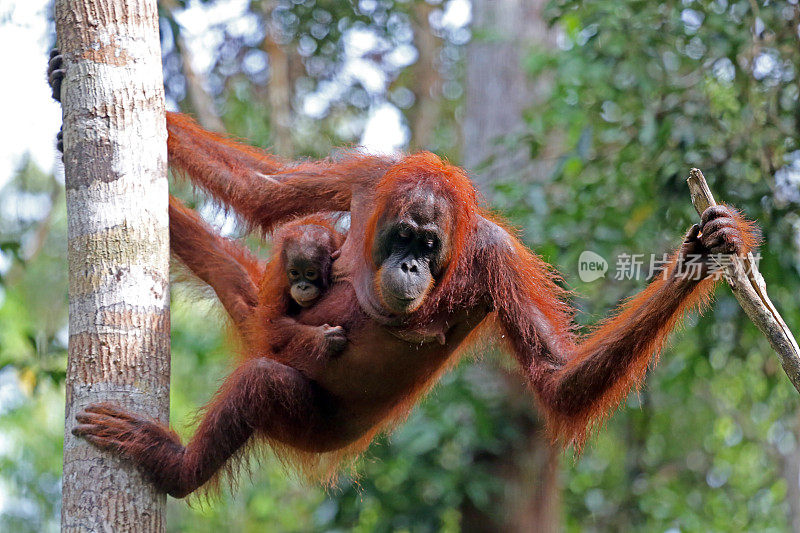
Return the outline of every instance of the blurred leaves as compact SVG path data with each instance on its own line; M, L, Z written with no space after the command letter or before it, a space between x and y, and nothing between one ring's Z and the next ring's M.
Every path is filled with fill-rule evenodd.
M577 280L577 256L589 249L613 262L620 253L660 253L672 249L695 218L684 181L693 165L704 170L716 195L757 219L764 232L761 269L785 317L796 332L800 326L800 302L783 295L798 294L798 202L786 189L798 190L800 180L786 167L798 145L799 12L796 3L714 2L669 3L553 1L547 12L563 31L556 52L535 51L526 65L532 75L550 75L555 81L550 101L527 121L533 151L553 137L563 139L565 150L549 178L519 190L519 184L499 184L501 206L524 229L534 248L543 249L559 264L569 283L585 296L575 301L585 312L579 319L589 324L643 284L605 279L587 284ZM642 393L629 397L628 408L617 414L566 474L565 509L569 530L784 530L797 515L797 445L797 400L764 339L742 313L726 288L719 288L714 306L702 318L690 317L686 330L674 336ZM793 186L780 189L781 172L793 176ZM529 203L532 196L545 198L546 211Z

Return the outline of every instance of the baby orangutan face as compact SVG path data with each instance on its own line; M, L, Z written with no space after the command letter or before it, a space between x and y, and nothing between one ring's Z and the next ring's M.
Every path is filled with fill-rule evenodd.
M286 268L286 273L290 287L291 298L301 307L310 307L320 297L329 286L331 273L332 257L336 249L328 231L320 226L309 225L299 227L285 240L283 249Z

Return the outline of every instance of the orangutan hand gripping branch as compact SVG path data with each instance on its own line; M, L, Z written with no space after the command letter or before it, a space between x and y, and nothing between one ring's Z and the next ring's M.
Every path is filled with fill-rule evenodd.
M294 164L204 130L185 115L168 114L170 164L253 227L265 232L298 217L334 211L350 211L351 225L333 268L333 282L311 307L297 309L292 321L314 328L332 324L343 327L348 340L339 354L322 356L304 342L285 342L278 358L265 317L280 296L255 288L286 274L257 267L241 249L224 246L209 232L189 231L173 206L171 222L172 248L197 275L212 286L230 314L250 354L228 378L208 408L197 432L185 447L169 429L111 405L94 405L79 415L76 433L137 463L161 489L179 498L205 484L249 443L263 439L303 466L311 466L328 453L338 458L363 451L376 433L402 418L449 364L482 335L502 335L535 395L554 439L581 447L590 428L614 408L643 379L647 366L679 319L690 307L707 303L715 284L708 267L714 254L746 254L755 244L755 227L725 205L704 211L701 224L691 227L663 274L583 339L574 333L571 308L552 268L521 244L514 233L478 205L476 191L463 171L426 152L395 158L355 154L342 159ZM682 264L692 255L700 257L700 276L687 276ZM210 264L193 258L214 257Z

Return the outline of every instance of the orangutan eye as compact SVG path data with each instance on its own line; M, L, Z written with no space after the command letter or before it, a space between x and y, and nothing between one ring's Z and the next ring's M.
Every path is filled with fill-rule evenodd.
M316 279L318 275L316 271L314 270L309 270L307 271L306 272L306 278L311 281L315 280Z
M294 269L290 269L289 271L289 275L293 278L299 277L300 274L298 270Z
M401 244L406 244L410 242L413 236L411 230L407 229L408 228L403 228L398 231L397 236L397 241Z

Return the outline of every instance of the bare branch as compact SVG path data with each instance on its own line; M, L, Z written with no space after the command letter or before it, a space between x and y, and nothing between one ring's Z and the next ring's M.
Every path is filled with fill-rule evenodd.
M785 372L796 389L800 392L800 349L794 337L768 296L764 279L758 269L752 253L744 257L734 257L731 262L724 265L725 277L740 305L753 322L766 337L778 356ZM699 215L709 207L717 204L700 169L692 168L687 182L690 190L692 202Z

